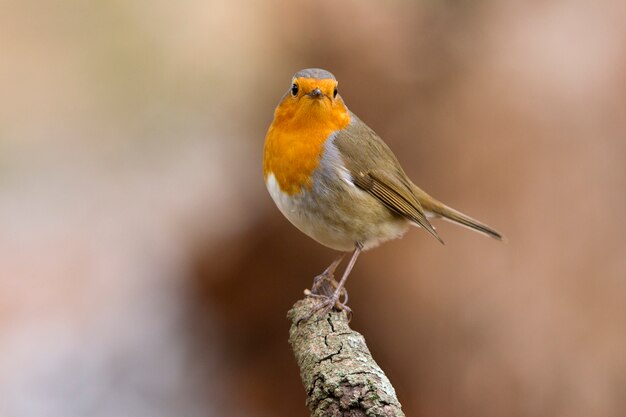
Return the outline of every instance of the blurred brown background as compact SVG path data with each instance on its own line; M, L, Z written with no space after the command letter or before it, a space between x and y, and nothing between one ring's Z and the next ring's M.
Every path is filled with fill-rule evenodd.
M361 257L348 283L355 328L364 334L376 359L389 374L408 416L626 416L626 3L619 1L343 2L325 1L210 2L202 1L3 2L0 6L0 415L5 417L66 416L306 416L305 397L288 344L286 311L335 256L293 228L278 212L264 189L261 168L263 139L274 108L296 70L313 65L329 69L338 77L346 104L388 142L416 183L449 204L496 227L509 238L505 245L449 224L438 223L445 247L418 229Z

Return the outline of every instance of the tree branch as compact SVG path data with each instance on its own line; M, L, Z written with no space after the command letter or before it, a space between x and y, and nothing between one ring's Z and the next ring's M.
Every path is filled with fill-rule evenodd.
M307 395L307 405L313 417L383 417L395 417L404 416L392 385L384 373L372 358L362 335L350 329L346 312L333 311L322 317L314 316L306 320L317 301L309 297L297 302L287 314L292 323L289 340L299 367L301 376Z

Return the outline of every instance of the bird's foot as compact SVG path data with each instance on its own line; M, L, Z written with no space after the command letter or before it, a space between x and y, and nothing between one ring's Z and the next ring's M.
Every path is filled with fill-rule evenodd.
M326 294L314 293L308 290L305 290L305 295L320 300L311 310L306 319L307 320L317 313L320 316L324 316L334 308L338 311L346 311L350 319L352 315L352 309L347 306L348 298L348 294L345 288L335 289L335 291L330 293L330 295ZM326 284L325 288L329 287Z
M348 298L348 293L343 284L345 280L345 275L340 283L334 279L334 272L345 256L341 255L321 274L315 277L311 290L305 290L304 293L306 296L318 299L319 301L312 309L306 320L310 319L313 315L319 312L321 316L326 315L331 309L335 308L339 311L346 311L350 319L352 314L351 309L347 306Z
M313 284L311 290L305 290L305 295L320 295L331 296L338 287L339 286L338 282L334 278L334 273L336 269L342 261L345 255L342 255L337 258L328 266L324 272L314 278Z
M311 290L305 290L305 295L331 296L335 289L337 288L338 284L334 277L333 273L327 270L323 273L319 275L314 278L313 283Z

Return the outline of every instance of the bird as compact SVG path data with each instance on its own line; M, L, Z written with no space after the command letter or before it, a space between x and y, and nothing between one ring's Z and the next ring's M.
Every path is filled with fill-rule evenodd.
M288 90L284 94L274 112L274 116L266 134L263 153L263 167L265 184L272 199L282 214L299 230L324 246L342 252L324 272L315 278L312 290L306 290L306 294L320 299L313 312L325 313L333 308L351 311L347 305L346 281L360 253L373 248L384 242L402 237L411 226L422 228L440 242L444 243L429 219L441 218L499 240L503 239L502 235L492 228L446 205L432 197L412 182L387 144L369 127L348 109L338 90L338 81L332 73L319 67L299 70L291 79ZM339 281L334 280L334 271L350 251L351 257ZM333 283L332 291L319 291L324 280Z

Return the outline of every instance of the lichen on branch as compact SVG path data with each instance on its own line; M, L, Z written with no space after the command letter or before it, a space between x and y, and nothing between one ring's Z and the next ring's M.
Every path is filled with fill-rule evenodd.
M355 417L359 416L378 417L395 417L404 416L392 385L382 370L373 359L362 335L349 328L347 313L332 311L323 316L316 315L306 320L317 301L308 297L297 302L287 314L292 323L289 340L298 364L303 384L307 394L307 405L313 417Z

